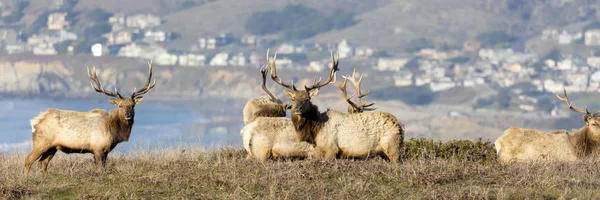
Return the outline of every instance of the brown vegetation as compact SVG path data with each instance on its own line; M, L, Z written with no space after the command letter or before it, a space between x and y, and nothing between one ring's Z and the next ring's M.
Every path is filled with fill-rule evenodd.
M49 109L31 120L33 147L32 151L25 160L23 173L27 175L33 162L39 159L39 168L45 173L49 162L53 158L57 151L61 151L67 153L90 153L94 154L94 159L97 165L105 166L108 154L119 143L128 141L134 121L135 112L134 109L135 105L141 103L144 99L143 95L155 86L156 80L151 86L152 70L152 66L149 62L149 71L147 83L141 90L135 90L130 97L122 97L120 93L115 89L114 93L105 90L99 80L94 69L91 74L88 67L88 75L94 83L91 83L92 88L97 92L105 94L110 97L109 102L118 108L107 113L105 110L96 109L86 112L82 112L66 110Z
M594 174L599 163L592 161L579 161L568 164L530 164L500 165L493 160L464 158L482 158L481 155L493 156L493 145L488 142L455 141L444 143L432 142L423 139L407 140L405 161L400 165L391 165L379 159L359 160L337 160L333 162L321 162L317 160L266 162L262 163L244 159L244 150L226 149L206 151L195 149L159 149L151 153L141 149L127 154L114 153L106 170L99 170L85 157L65 156L57 157L53 162L53 169L45 177L33 172L28 178L18 176L23 154L13 153L0 160L0 199L32 198L37 199L208 199L419 199L592 199L600 197L599 185L600 181Z

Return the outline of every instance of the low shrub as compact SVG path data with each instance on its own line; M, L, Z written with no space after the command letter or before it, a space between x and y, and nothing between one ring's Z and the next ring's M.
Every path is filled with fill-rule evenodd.
M496 160L496 152L493 143L489 141L482 141L481 137L477 141L463 140L452 140L447 142L435 141L431 139L419 138L412 138L404 142L404 158L409 159L436 159L436 158L453 160L464 161L468 161L488 163Z

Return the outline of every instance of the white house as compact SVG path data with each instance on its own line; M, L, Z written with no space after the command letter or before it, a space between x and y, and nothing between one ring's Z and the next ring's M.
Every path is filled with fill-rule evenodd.
M311 61L308 66L307 71L312 72L321 72L325 68L325 64L323 62L319 61Z
M600 46L600 29L593 29L585 31L585 35L584 42L586 46Z
M456 85L456 83L452 82L431 82L430 84L430 88L432 92L437 92L447 90L455 87Z
M178 59L178 62L180 66L204 66L206 61L206 56L201 54L183 54L185 55L180 55Z
M409 59L397 58L379 58L377 62L376 70L381 71L394 71L398 72L399 71L408 63Z
M280 54L292 54L296 52L296 46L292 44L288 43L283 43L278 47L277 52Z
M229 64L232 66L246 66L247 64L247 60L245 56L242 52L239 53L233 56L232 57L229 61Z
M227 66L228 64L229 57L229 53L225 52L221 52L223 53L219 53L214 56L209 63L210 66Z
M33 49L33 54L36 55L56 55L57 53L57 52L53 46L52 44L44 43L36 45Z
M561 81L555 81L550 79L546 79L545 81L544 79L543 85L546 91L552 92L554 93L563 91L563 89L565 86L563 82Z
M132 44L122 47L117 54L117 56L122 57L142 58L148 60L158 58L156 57L161 56L166 59L166 55L168 55L168 51L162 47L157 45L149 44L150 45L145 44L141 44L133 43Z
M161 24L161 20L160 17L154 15L148 14L136 14L138 15L133 15L125 17L125 25L128 27L133 27L143 29L159 26Z
M340 59L347 58L354 56L354 50L355 50L352 44L346 40L345 39L338 43L337 48L337 52L339 53L339 57Z
M591 67L596 68L600 68L600 57L592 56L593 57L588 57L586 60L588 65Z
M144 36L143 41L146 42L163 42L168 41L171 35L171 32L159 31L150 30L144 32Z
M178 56L165 52L160 54L159 54L154 58L152 59L154 63L155 63L158 65L176 65L178 60Z

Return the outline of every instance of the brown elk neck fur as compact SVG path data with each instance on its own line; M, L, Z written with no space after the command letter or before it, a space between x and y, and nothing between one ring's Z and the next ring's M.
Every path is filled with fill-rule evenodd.
M573 133L569 137L569 142L578 157L586 157L591 155L595 156L600 155L600 148L598 148L600 145L600 138L596 138L591 134L593 133L589 130L589 126L586 126L578 130L573 130Z
M317 106L311 104L310 110L307 112L301 115L292 112L292 121L294 125L297 135L299 142L304 141L312 144L316 144L314 139L320 131L324 124L328 119L327 113L320 113Z
M109 132L115 136L113 140L114 140L113 144L116 144L122 142L128 141L131 134L132 127L134 123L133 119L128 123L119 115L117 109L111 111L110 112L107 117L108 117L108 122L106 125Z

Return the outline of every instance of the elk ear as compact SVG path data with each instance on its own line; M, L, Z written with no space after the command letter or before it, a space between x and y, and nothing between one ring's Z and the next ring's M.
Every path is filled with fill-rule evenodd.
M309 97L312 98L316 97L319 91L319 89L312 89L314 90L310 90L309 93Z
M591 116L585 115L582 116L584 122L588 123L587 122L589 121L590 117Z
M283 91L284 93L288 98L293 99L293 92L289 90L285 90Z
M134 99L135 104L139 104L143 101L144 97L138 97Z
M115 106L118 106L118 99L114 98L111 98L107 101L109 101L109 103Z

